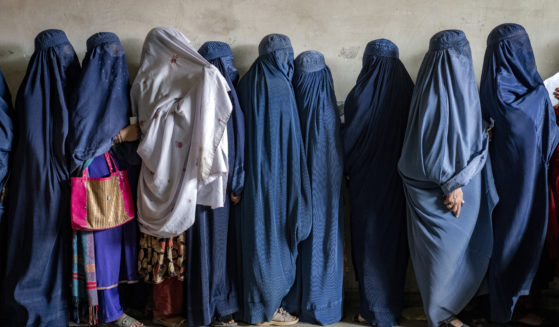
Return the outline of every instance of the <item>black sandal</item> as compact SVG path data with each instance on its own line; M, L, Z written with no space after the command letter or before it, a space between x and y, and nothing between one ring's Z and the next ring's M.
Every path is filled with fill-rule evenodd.
M234 320L232 315L230 314L231 315L226 315L222 317L215 317L211 324L212 327L232 327L237 326L237 322ZM232 323L228 323L231 321L233 321Z

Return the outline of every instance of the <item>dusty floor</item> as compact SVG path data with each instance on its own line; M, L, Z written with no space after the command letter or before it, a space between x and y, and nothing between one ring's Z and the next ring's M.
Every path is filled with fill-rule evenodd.
M559 277L554 282L550 284L550 289L543 291L539 300L544 317L549 321L557 322L548 326L551 327L559 327ZM406 297L406 307L402 313L403 319L400 323L400 326L407 327L427 327L420 301L419 294L415 293L411 294L407 292ZM358 311L358 305L359 301L357 295L346 294L345 303L346 301L345 316L342 321L329 326L336 327L364 327L364 325L353 323L353 317ZM483 323L474 327L491 327L508 326L502 324ZM146 327L154 327L159 326L148 320L141 320ZM476 306L471 303L464 311L466 315ZM295 326L314 327L319 325L303 324L302 323ZM70 323L70 326L88 326L86 325L78 325ZM251 326L241 323L239 323L239 326ZM102 326L114 326L110 324L103 324Z

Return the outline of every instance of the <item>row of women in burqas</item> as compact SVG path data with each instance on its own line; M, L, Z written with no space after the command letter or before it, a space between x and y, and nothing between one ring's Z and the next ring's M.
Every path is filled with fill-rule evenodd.
M144 325L123 311L128 294L123 284L152 285L147 301L155 323L166 326L236 326L234 318L253 323L292 325L299 320L288 312L299 315L303 321L332 324L342 317L343 233L341 208L342 160L340 129L331 74L320 53L312 51L301 54L295 61L289 38L275 33L264 38L259 47L259 57L240 82L230 47L224 42L206 42L197 52L181 31L161 26L150 31L145 39L138 74L130 86L125 53L118 37L112 33L96 33L87 40L87 51L81 65L63 30L45 30L35 38L35 48L12 111L10 97L2 77L1 90L0 133L2 187L10 174L8 205L1 222L0 326L66 326L70 320L91 325L102 323L136 327ZM113 228L96 231L70 230L70 177L75 176L105 177L112 171L108 152L118 169L127 169L138 218ZM8 161L14 169L8 175Z
M12 165L7 210L1 222L0 321L1 326L64 326L69 318L90 323L111 322L123 327L143 325L124 313L119 284L144 281L153 285L149 302L156 323L167 326L201 325L232 326L235 318L253 324L289 325L299 321L328 325L342 319L343 236L341 189L344 170L348 178L353 259L360 292L360 310L355 320L383 327L396 325L402 310L404 281L408 255L411 259L430 326L463 326L456 316L475 295L482 295L489 303L491 321L511 321L519 297L529 294L545 242L548 219L547 168L559 140L553 109L537 70L527 33L519 24L503 24L489 34L479 93L475 82L469 43L460 30L441 31L432 37L414 87L393 43L384 39L369 42L364 52L362 70L345 103L346 124L341 138L332 78L320 52L304 52L295 59L289 38L280 34L267 35L259 44L259 56L239 83L228 44L208 41L197 52L182 33L172 28L154 28L145 39L139 71L130 88L123 49L116 34L99 32L89 39L82 67L63 31L47 30L37 36L34 53L12 111L9 94L2 83L1 182L6 184L8 161ZM138 235L135 220L119 227L93 232L69 230L69 176L79 176L87 166L90 177L109 175L105 152L111 153L119 168L128 169L137 209ZM556 256L559 225L553 203L548 242ZM138 117L138 124L130 124L130 116Z
M553 108L536 66L528 35L521 25L503 24L495 28L488 37L479 93L475 81L469 44L464 33L458 30L441 31L432 37L414 85L398 57L398 48L388 40L378 40L368 43L363 60L363 68L345 103L344 168L349 180L353 258L359 284L361 303L359 320L384 327L395 325L402 308L402 297L408 253L412 263L429 326L466 326L457 316L475 295L489 307L489 320L501 323L515 320L528 325L542 325L542 318L516 305L520 297L530 294L544 246L548 221L548 166L559 141L559 133ZM559 232L557 214L553 202L549 224L556 227L547 235L550 251L557 260ZM551 193L557 195L557 172ZM559 169L554 163L552 172Z

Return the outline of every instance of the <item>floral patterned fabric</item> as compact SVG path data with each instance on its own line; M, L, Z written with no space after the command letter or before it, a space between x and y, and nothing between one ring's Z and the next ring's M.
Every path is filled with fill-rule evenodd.
M138 259L138 270L144 281L157 284L162 282L168 278L175 277L179 280L183 282L185 274L184 260L185 248L185 235L181 234L175 237L169 238L160 238L142 233L140 241L140 249Z

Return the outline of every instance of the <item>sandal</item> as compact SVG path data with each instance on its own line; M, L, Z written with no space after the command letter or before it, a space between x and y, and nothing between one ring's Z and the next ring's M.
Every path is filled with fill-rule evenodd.
M232 327L237 326L237 324L233 318L233 316L231 315L225 315L227 316L217 317L212 321L211 326L216 327Z
M163 319L159 319L154 317L152 320L153 323L161 326L170 327L183 327L187 326L186 323L186 319L185 319L180 316L174 316L176 317L171 317Z
M120 318L113 322L114 325L120 327L144 327L144 324L132 317L127 315L128 314L123 314Z
M371 326L371 324L369 324L369 322L358 313L356 313L353 318L353 321L361 325L367 326Z
M288 326L297 324L299 322L299 318L296 317L290 314L282 308L280 306L273 315L272 320L267 322L263 322L255 325L260 326L272 325L275 326Z
M457 327L451 323L452 321L457 320L463 323L461 324L463 325L459 327L470 327L470 326L462 322L458 317L454 316L452 316L444 320L439 323L439 327Z

